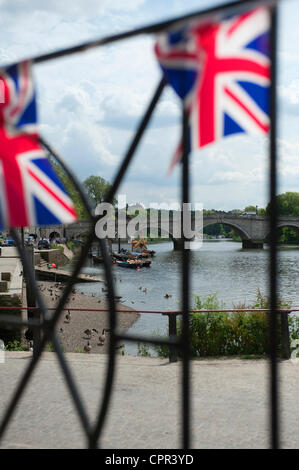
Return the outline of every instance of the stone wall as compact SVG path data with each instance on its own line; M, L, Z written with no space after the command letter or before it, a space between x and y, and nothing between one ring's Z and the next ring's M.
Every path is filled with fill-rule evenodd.
M69 260L60 249L52 249L50 250L41 250L39 253L40 257L48 263L53 263L57 265L58 266L63 266L67 264L68 264Z

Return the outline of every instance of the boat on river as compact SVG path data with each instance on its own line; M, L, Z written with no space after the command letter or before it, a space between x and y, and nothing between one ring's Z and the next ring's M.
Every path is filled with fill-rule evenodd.
M143 255L141 253L135 252L130 252L127 250L122 249L119 253L114 252L112 255L116 260L125 261L132 259L134 260L147 258Z
M94 263L99 264L104 262L103 257L101 256L96 255L92 254L92 259Z
M135 259L128 259L130 260L126 260L120 261L122 260L116 260L115 262L117 266L125 268L134 269L139 269L145 267L150 267L151 261L146 259L145 260L139 259L133 260Z
M152 257L155 255L155 251L153 250L149 250L148 247L148 243L146 239L142 238L138 240L133 240L131 241L132 245L132 252L137 252L141 254L142 254L143 257Z

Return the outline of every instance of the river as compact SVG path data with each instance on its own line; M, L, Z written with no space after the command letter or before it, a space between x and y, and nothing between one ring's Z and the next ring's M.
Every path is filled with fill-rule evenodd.
M254 302L258 289L267 296L268 286L268 269L269 251L267 246L262 250L243 250L241 243L219 240L213 241L204 241L201 250L191 252L191 271L192 275L191 296L191 305L193 305L195 295L205 296L211 293L217 293L217 298L224 303L227 308L242 304L250 305ZM181 253L173 250L173 244L168 242L148 246L156 251L156 255L152 260L151 267L138 270L131 270L113 266L113 271L116 281L116 295L122 296L121 302L137 310L175 310L180 308L180 295ZM291 303L293 307L299 307L299 246L284 246L279 251L279 282L281 298ZM168 319L159 314L142 314L140 318L131 329L130 333L150 335L156 332L163 333L167 331ZM78 289L87 294L103 295L102 288L97 284L79 284ZM94 265L90 259L89 265L84 268L84 272L95 273L103 277L103 268L99 265ZM137 349L136 345L128 343L124 346L126 354L136 354ZM165 293L172 297L165 298Z

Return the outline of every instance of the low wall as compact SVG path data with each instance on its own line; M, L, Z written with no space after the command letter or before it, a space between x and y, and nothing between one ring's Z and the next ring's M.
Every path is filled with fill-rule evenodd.
M59 266L63 266L67 264L68 264L69 260L60 249L52 249L50 250L41 250L35 254L40 254L40 258L39 262L40 262L42 258L44 260L48 263L53 263ZM39 264L36 261L35 264Z

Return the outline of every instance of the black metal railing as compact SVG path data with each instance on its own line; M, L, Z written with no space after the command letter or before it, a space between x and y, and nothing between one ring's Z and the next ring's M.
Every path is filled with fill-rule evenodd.
M111 271L111 261L103 239L99 240L104 263L104 268L108 289L109 319L111 334L104 392L94 425L92 425L71 371L68 366L55 332L55 328L80 271L83 266L95 237L95 225L98 219L93 216L87 200L78 180L51 146L44 139L39 138L40 144L61 164L77 190L90 217L91 231L76 263L71 277L64 290L57 307L52 314L47 308L35 282L34 269L23 247L17 230L12 231L28 280L34 290L40 314L39 318L30 318L26 322L12 316L0 317L0 322L7 325L24 326L40 330L40 341L34 352L33 356L13 394L0 423L0 440L4 434L48 342L52 342L83 429L86 437L88 448L94 448L98 446L107 414L112 393L116 359L115 346L119 340L123 340L166 345L173 351L177 349L181 351L183 367L182 394L182 448L191 448L193 438L190 434L190 423L192 415L192 405L190 396L189 292L190 288L189 253L182 242L182 278L181 289L182 335L176 338L171 332L169 340L118 333L116 329L116 311L113 278ZM76 53L139 35L161 32L173 25L191 20L196 17L205 18L215 15L240 13L259 5L270 5L272 18L270 55L271 63L271 84L270 177L270 253L269 264L270 268L271 306L269 315L271 380L270 387L271 446L276 449L279 445L277 353L277 216L275 203L276 189L276 102L275 98L276 78L276 0L241 0L217 7L199 11L180 17L104 38L36 57L30 61L34 64ZM163 78L158 85L146 111L140 122L134 137L112 183L106 202L111 203L127 171L165 86ZM182 131L183 149L181 191L181 203L190 202L188 139L188 116L182 105Z

